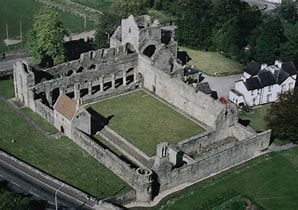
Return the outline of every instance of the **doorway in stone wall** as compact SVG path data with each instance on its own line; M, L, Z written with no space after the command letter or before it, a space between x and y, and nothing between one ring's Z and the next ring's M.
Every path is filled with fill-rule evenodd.
M60 126L60 132L64 134L64 127L62 126Z

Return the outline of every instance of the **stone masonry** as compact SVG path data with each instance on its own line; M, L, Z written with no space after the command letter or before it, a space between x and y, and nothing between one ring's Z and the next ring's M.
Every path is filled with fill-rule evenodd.
M14 65L14 81L16 98L26 106L39 114L62 131L77 144L134 188L136 195L136 202L149 202L157 195L165 191L183 184L197 181L257 156L262 151L268 148L270 139L271 131L256 133L253 129L244 127L237 122L238 118L237 109L231 104L224 104L199 91L183 81L184 66L180 65L177 59L177 43L174 39L174 31L162 27L157 20L152 21L147 15L138 17L130 16L122 21L110 40L110 48L92 51L80 55L80 59L58 65L43 71L38 71L24 62L19 62ZM152 167L147 167L130 164L124 161L117 155L93 141L92 137L92 129L94 125L91 114L83 109L84 105L141 88L145 89L189 117L199 122L205 128L206 132L180 142L176 145L170 145L166 142L157 146L156 155L150 160ZM68 112L60 111L61 116L57 114L57 105L62 96L66 101L70 101L74 110L66 125L62 123ZM75 119L75 113L83 116ZM63 125L69 128L66 133Z

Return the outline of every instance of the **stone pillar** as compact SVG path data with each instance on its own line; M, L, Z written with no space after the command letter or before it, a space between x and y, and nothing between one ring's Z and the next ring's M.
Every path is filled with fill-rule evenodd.
M74 98L77 100L81 99L80 98L80 85L79 84L75 84L74 87Z
M88 95L92 95L92 81L89 81L88 84Z
M102 76L100 79L100 92L104 92L104 79Z
M49 106L52 106L53 101L52 100L52 92L50 90L46 90L45 94L46 92L46 98L48 102Z
M112 89L115 89L115 74L112 74L111 77Z
M137 72L138 71L134 70L134 77L133 75L134 79L135 84L137 81Z
M65 88L61 87L59 90L59 95L65 94Z
M126 76L126 72L124 70L123 75L123 86L126 86L127 84Z

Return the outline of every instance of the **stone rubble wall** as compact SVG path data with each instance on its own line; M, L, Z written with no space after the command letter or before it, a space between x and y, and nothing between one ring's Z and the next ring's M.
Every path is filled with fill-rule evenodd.
M196 162L176 169L170 172L165 176L159 177L161 186L160 187L161 192L172 188L185 183L189 183L198 181L233 166L257 156L258 152L268 148L270 139L271 132L270 130L258 134L251 138L247 139L244 141L240 141L234 146L228 149L222 151L209 157L207 157Z
M54 111L44 104L43 104L41 100L35 100L35 112L36 112L46 120L53 125L54 125Z
M186 84L181 80L174 78L157 68L151 65L151 60L145 57L146 56L139 55L139 66L138 64L139 72L143 75L144 81L144 87L157 95L187 114L209 126L214 129L216 129L216 122L220 114L224 111L225 107L216 100L212 99L210 96L205 94L199 91L197 93L194 88Z

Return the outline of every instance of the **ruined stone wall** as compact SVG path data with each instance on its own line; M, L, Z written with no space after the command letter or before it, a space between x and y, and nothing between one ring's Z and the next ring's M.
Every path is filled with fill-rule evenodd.
M178 144L179 149L188 154L197 152L198 149L203 147L207 147L209 145L213 142L211 136L212 132L210 132L206 131L198 135L191 137L180 142Z
M249 127L246 127L238 123L236 123L234 127L233 125L233 136L238 139L241 140L243 140L252 136L256 134L255 130Z
M144 78L144 87L154 93L168 102L194 118L204 123L214 129L216 128L216 121L218 117L225 109L224 105L213 99L209 96L199 91L197 93L194 88L186 84L182 81L171 76L151 65L151 60L139 54L139 61L138 70Z
M122 34L121 35L122 44L124 45L127 43L128 43L132 44L137 53L138 51L139 53L139 33L140 31L137 24L136 23L133 16L132 15L127 18L128 19L123 19L121 23Z
M98 96L85 96L85 97L81 99L81 104L85 105L90 103L95 102L102 100L106 98L108 98L119 95L132 91L137 89L142 86L141 85L140 83L132 83L126 86L122 86L116 89L110 89L97 95Z
M35 85L35 78L34 74L28 64L29 63L23 62L17 62L13 65L14 83L15 95L18 100L25 104L25 106L29 107L33 110L35 110L34 96L32 91L30 91L28 87L31 87Z
M251 138L247 139L243 141L239 141L234 147L224 150L214 155L200 160L192 164L187 165L174 170L170 172L166 175L159 177L160 185L161 183L160 190L161 192L168 189L175 187L184 183L188 183L195 182L208 177L215 174L227 169L242 162L250 159L257 156L258 152L268 148L270 139L271 131L266 131Z
M40 115L50 123L53 125L54 125L54 113L52 109L51 109L47 106L42 103L41 100L35 100L35 109L36 107L35 112L36 112Z
M107 149L105 149L96 143L86 135L76 129L73 132L72 140L83 149L109 169L117 175L132 187L136 190L136 194L137 200L142 201L147 201L152 199L152 183L153 181L151 175L151 170L147 169L142 169L138 168L137 170L133 168L114 154Z

